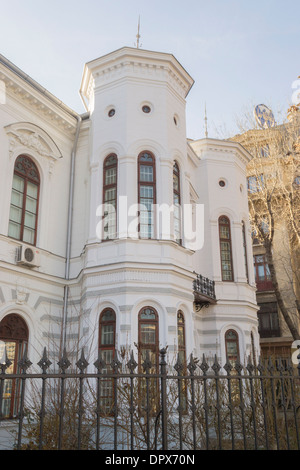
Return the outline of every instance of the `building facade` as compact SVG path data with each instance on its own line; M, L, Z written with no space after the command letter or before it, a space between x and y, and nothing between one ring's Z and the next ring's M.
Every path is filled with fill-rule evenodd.
M250 355L259 355L259 340L250 226L248 212L246 168L251 156L239 143L206 138L193 141L186 137L186 98L194 81L173 55L125 47L85 64L80 92L87 111L79 116L1 55L0 79L5 85L5 101L0 105L1 179L0 260L0 344L8 346L13 365L26 347L32 363L39 361L44 346L55 363L63 347L76 357L82 347L92 363L100 350L108 364L115 352L133 350L140 362L148 349L153 362L157 361L158 349L167 345L170 363L175 360L178 351L185 360L190 355L216 357L224 364L227 358L244 361Z

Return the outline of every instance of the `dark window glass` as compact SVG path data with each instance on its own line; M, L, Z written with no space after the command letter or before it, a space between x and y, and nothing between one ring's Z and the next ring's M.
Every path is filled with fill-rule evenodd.
M222 281L233 281L233 276L232 255L231 240L230 223L229 219L225 216L221 216L219 219L219 231L220 245L221 263Z
M28 338L29 335L27 326L24 320L17 314L8 314L0 323L0 360L5 357L5 349L9 360L11 361L11 365L6 370L6 375L20 373L18 363L23 357L25 352L27 352ZM18 379L5 379L3 385L2 416L7 419L16 417L18 415L20 403L20 391L21 381Z

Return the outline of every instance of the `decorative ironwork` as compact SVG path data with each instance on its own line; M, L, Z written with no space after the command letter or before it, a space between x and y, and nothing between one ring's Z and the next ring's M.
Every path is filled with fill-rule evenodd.
M194 302L196 309L196 311L200 311L203 307L209 307L209 305L216 303L215 286L215 282L197 273L197 278L193 282L194 298Z
M128 361L123 368L117 353L109 369L100 354L94 366L90 368L83 350L76 364L79 370L73 368L68 371L70 364L65 349L59 363L60 371L48 371L51 364L45 348L41 359L38 363L41 373L26 373L31 364L26 354L19 363L20 373L5 373L10 362L5 350L0 361L0 423L6 418L3 412L7 398L4 393L4 385L8 380L21 389L15 406L19 410L14 417L16 425L16 449L44 449L51 448L68 449L66 442L77 449L118 450L127 442L127 449L168 450L177 448L181 450L214 449L289 449L300 450L299 420L300 398L300 365L279 360L274 363L271 359L264 361L260 358L256 367L250 356L244 365L239 359L234 362L228 358L223 368L217 355L211 361L203 355L202 362L190 355L189 363L185 368L179 355L174 368L178 374L173 373L166 360L167 348L160 349L160 368L153 368L148 354L143 365L146 374L140 374L132 350ZM25 412L33 413L35 399L31 400L31 394L43 380L35 420L25 420ZM148 381L149 386L145 409L141 411L138 392L141 379ZM107 413L106 396L101 395L101 385L113 383L110 400L111 410ZM52 417L60 425L51 431L51 439L47 438ZM74 400L74 417L70 420L69 405ZM150 383L151 379L155 385L156 396L152 399ZM57 383L52 396L50 384ZM28 379L32 386L26 387ZM89 440L86 434L90 429ZM76 434L69 439L70 433Z
M43 355L41 359L37 364L43 371L44 375L45 374L47 370L52 364L52 363L48 358L46 348L44 348Z

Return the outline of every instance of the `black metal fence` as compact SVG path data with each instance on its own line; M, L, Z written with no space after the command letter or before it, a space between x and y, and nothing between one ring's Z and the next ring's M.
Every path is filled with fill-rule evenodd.
M216 357L211 362L205 357L200 361L191 356L188 363L177 362L172 366L166 362L167 349L161 349L158 364L152 364L148 354L139 365L132 352L128 358L117 353L109 367L100 355L93 365L88 364L83 352L73 369L65 351L57 365L60 369L54 370L45 350L38 364L38 372L32 371L33 365L25 355L19 363L19 374L6 374L10 362L6 355L0 364L0 448L4 447L1 438L8 425L16 449L54 449L137 450L274 449L283 450L300 449L300 357L298 367L290 361L259 360L258 364L253 364L250 358L244 367L238 360L234 365L229 360L222 368ZM11 390L7 397L6 390Z

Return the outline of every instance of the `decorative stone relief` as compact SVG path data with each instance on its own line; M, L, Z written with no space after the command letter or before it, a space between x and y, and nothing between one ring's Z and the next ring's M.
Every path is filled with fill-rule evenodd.
M47 157L56 160L62 157L60 150L58 148L52 139L45 131L31 123L16 123L5 127L6 132L9 139L9 155L12 156L18 147L25 147L28 151L32 150L42 157Z

